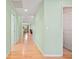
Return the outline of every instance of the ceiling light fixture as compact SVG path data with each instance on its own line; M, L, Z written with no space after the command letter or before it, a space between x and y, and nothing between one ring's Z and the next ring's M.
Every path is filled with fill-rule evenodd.
M29 9L24 9L25 12L29 11L27 10Z

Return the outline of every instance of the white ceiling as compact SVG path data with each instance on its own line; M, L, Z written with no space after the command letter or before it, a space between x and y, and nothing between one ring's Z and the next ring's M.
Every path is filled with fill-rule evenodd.
M31 21L33 17L30 17L35 15L37 10L38 10L39 7L41 2L43 1L41 0L11 0L11 2L15 8L15 9L18 14L19 15L23 17L23 22L30 22ZM27 13L26 11L25 13L24 9L28 9Z

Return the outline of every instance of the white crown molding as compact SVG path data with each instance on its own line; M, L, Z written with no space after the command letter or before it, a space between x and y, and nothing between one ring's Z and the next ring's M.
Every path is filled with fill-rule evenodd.
M63 5L63 9L65 7L72 7L72 5Z

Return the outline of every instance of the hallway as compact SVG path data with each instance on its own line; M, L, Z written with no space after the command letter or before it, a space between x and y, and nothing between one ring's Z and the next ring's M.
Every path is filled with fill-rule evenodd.
M15 45L14 50L12 47L11 51L12 50L10 54L7 59L44 59L42 55L39 51L35 44L34 43L31 38L33 37L30 35L30 39L28 41L28 46L26 46L27 43L22 41L22 40L18 43Z
M10 53L8 57L6 58L9 59L71 59L72 58L71 53L72 52L67 51L69 50L64 49L64 56L62 57L44 57L34 43L32 39L32 35L30 33L28 43L25 41L23 42L22 40L19 42L13 47L12 48ZM26 45L27 45L27 46L26 47Z

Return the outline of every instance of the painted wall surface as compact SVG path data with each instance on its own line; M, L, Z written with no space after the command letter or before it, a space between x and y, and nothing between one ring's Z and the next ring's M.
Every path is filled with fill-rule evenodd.
M62 18L62 10L61 6L62 8L61 4L62 5L60 0L44 0L43 4L45 4L41 6L44 6L40 8L37 14L37 16L36 14L34 21L35 19L33 26L33 33L34 37L33 35L34 38L33 38L36 44L42 52L44 55L63 55L63 25L62 21L63 23Z
M11 43L10 44L11 38L11 30L10 26L11 28L11 23L10 16L11 12L10 7L8 1L7 2L6 8L7 6L6 11L6 55L8 55L10 50L10 45Z
M71 6L72 4L72 0L63 0L63 5L66 6Z
M33 39L36 44L41 51L42 53L43 47L43 36L44 38L43 34L44 36L43 26L44 26L43 13L44 9L43 11L43 6L42 3L33 21L33 23L31 27L32 27L33 31Z
M17 16L16 19L16 42L18 42L18 39L19 41L22 34L22 20L21 22L22 18L19 16Z
M44 31L45 29L44 33L45 31L44 45L44 54L51 55L63 55L63 27L62 14L62 4L61 0L44 0L44 21L45 27Z
M8 55L10 51L11 43L11 14L14 14L16 19L16 24L15 22L16 26L15 29L16 27L15 33L16 37L14 41L17 42L21 34L22 29L21 31L22 28L21 21L21 17L17 15L15 11L11 6L9 3L9 1L7 1L7 4L6 8L7 6L6 11L6 54Z

